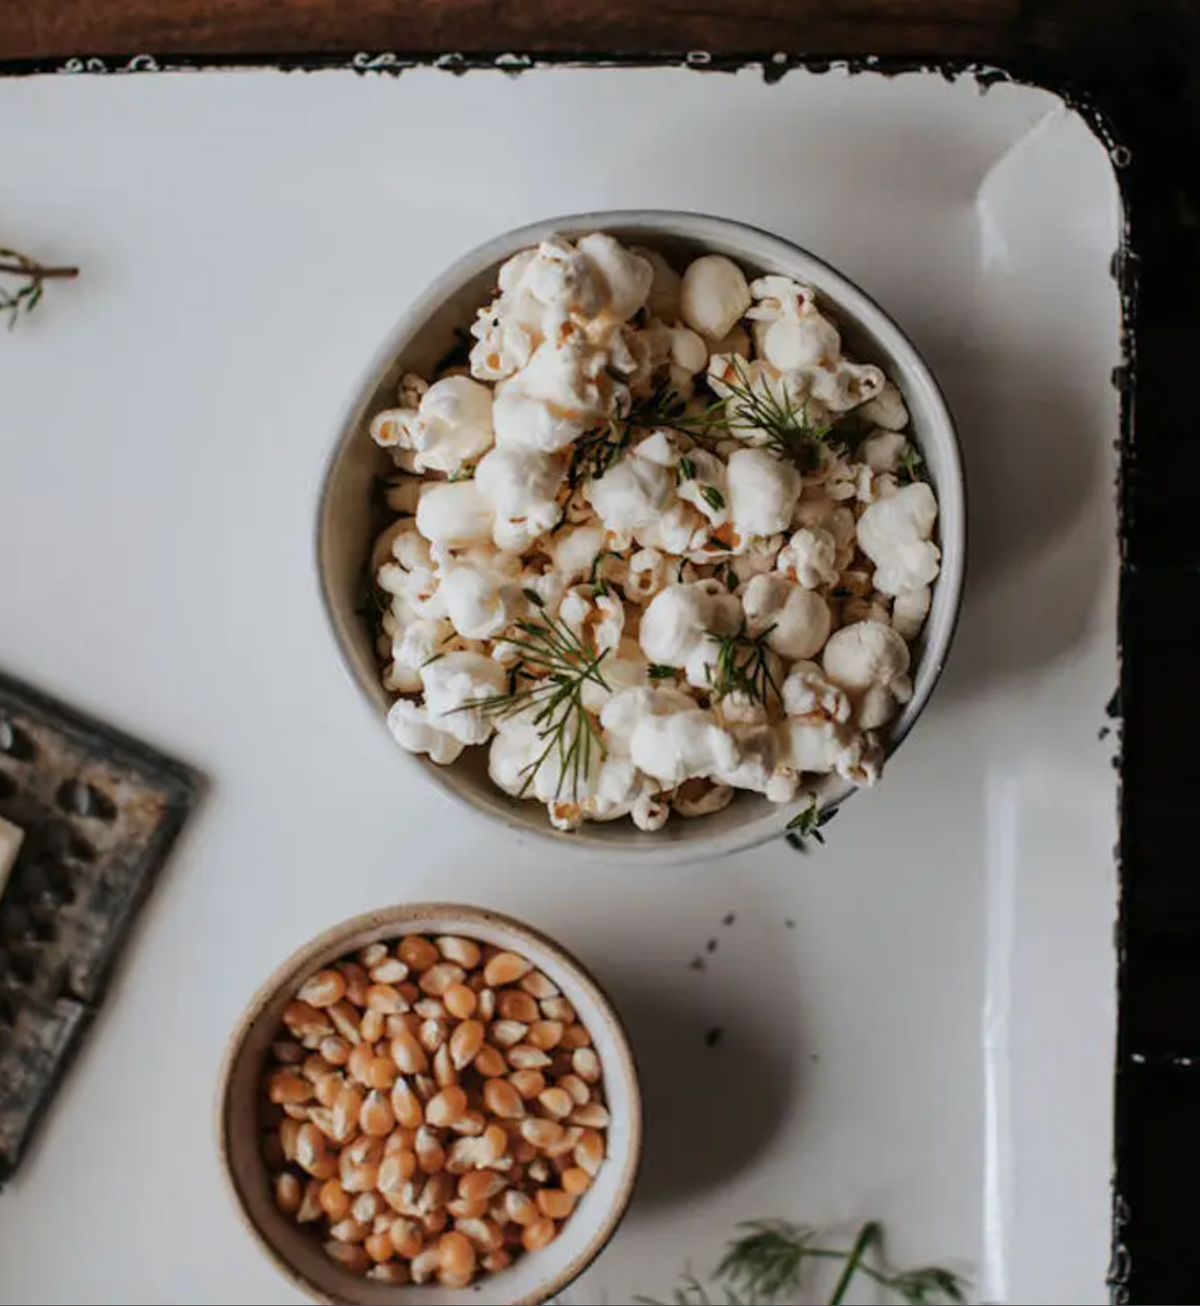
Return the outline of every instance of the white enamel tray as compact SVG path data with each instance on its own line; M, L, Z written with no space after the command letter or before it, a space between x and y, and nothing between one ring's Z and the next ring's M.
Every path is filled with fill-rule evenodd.
M1113 1056L1116 772L1099 732L1116 680L1116 458L1120 302L1109 272L1121 218L1109 155L1081 118L1049 91L931 74L701 74L684 69L552 68L522 74L214 72L0 79L5 154L2 243L84 267L0 347L0 663L204 769L214 786L151 906L105 1015L0 1211L0 1302L250 1303L298 1300L245 1233L222 1188L211 1121L215 1073L226 1037L254 986L298 943L334 921L385 902L453 897L524 915L578 951L615 992L640 1047L650 1115L642 1188L621 1234L572 1295L578 1302L670 1294L686 1261L705 1272L738 1220L777 1215L834 1227L878 1217L897 1263L949 1262L972 1273L978 1301L1101 1303L1107 1262ZM318 481L346 393L402 309L445 264L496 232L551 213L625 207L692 208L749 221L794 239L852 276L895 316L934 367L958 419L968 474L971 555L962 623L941 688L879 789L849 803L811 858L778 846L651 875L506 841L420 783L342 675L317 597L310 542Z

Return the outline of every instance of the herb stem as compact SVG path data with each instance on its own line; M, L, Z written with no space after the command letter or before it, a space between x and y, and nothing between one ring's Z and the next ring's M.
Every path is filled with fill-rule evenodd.
M80 276L80 268L67 266L57 267L46 267L34 262L27 264L12 264L0 261L0 274L31 277L36 280L59 279L71 279Z
M882 1229L876 1222L870 1222L862 1228L846 1260L845 1265L829 1300L829 1306L841 1306L851 1283L860 1268L865 1268L862 1263L866 1252L879 1238Z

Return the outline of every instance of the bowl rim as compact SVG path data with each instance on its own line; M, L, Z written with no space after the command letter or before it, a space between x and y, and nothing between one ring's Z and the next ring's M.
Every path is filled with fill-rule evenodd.
M329 927L293 950L254 991L226 1043L218 1075L214 1106L220 1168L229 1194L244 1225L282 1274L315 1301L330 1306L354 1306L350 1299L328 1293L290 1262L260 1228L244 1200L232 1166L231 1092L234 1072L252 1031L278 993L308 972L318 958L348 947L349 937L384 926L409 926L394 937L420 932L421 922L436 920L462 922L462 935L469 938L472 924L492 925L546 951L566 970L602 1014L618 1048L618 1066L613 1069L625 1082L629 1104L629 1144L616 1196L584 1248L554 1278L513 1302L510 1306L540 1306L562 1292L590 1266L614 1237L632 1199L642 1159L644 1135L644 1109L636 1057L616 1004L584 963L561 943L525 921L494 909L464 903L419 902L392 905L361 913Z
M773 249L781 260L799 260L820 271L823 293L837 309L875 335L885 337L890 351L904 356L905 377L921 389L933 420L948 436L945 449L950 475L938 483L939 521L942 525L942 568L934 590L946 615L939 645L923 651L912 696L885 739L885 759L891 759L911 732L942 677L959 624L967 566L967 490L957 426L939 383L908 334L870 294L837 268L798 243L752 223L687 209L612 209L558 215L515 227L475 246L446 267L402 313L358 378L338 417L332 445L322 465L313 536L315 571L320 600L342 670L355 686L359 700L386 731L386 714L378 712L377 684L367 685L355 666L342 633L343 618L324 562L323 549L335 470L351 441L362 434L362 417L381 380L424 321L464 282L488 267L549 236L628 227L704 242L744 238ZM630 846L523 821L477 804L443 773L454 767L439 767L398 748L408 766L464 810L485 821L505 826L516 840L582 857L618 859L626 865L664 866L711 859L760 847L786 834L788 804L722 833ZM820 796L822 810L833 811L859 788L832 774L813 786ZM948 501L958 510L952 541L943 532ZM945 566L952 542L954 567Z

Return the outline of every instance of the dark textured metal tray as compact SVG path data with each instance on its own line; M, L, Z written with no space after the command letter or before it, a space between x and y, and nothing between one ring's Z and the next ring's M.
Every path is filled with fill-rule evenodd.
M14 1173L104 997L107 982L171 847L202 789L200 778L184 766L14 680L0 675L0 815L24 828L27 837L0 901L0 1186Z

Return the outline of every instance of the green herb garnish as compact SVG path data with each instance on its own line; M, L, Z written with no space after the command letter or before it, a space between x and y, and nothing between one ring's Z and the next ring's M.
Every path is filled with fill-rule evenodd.
M20 282L15 289L9 290L0 285L0 312L8 312L10 330L15 327L22 313L27 315L33 312L42 300L45 282L54 279L73 279L79 276L79 268L64 266L47 266L14 250L0 248L0 278L17 278Z
M731 693L740 692L753 701L767 706L769 694L773 691L778 701L782 698L780 689L771 670L766 640L775 627L771 625L756 636L746 635L744 622L738 633L731 635L718 635L710 632L708 638L719 644L717 661L706 668L710 686L710 695L714 702L719 702Z
M733 1306L764 1306L785 1299L817 1300L816 1280L824 1263L841 1263L838 1279L820 1293L827 1306L842 1306L853 1282L862 1275L896 1300L910 1306L928 1306L940 1302L959 1304L965 1302L967 1284L959 1275L938 1266L891 1272L878 1261L883 1229L875 1221L864 1225L848 1250L821 1245L816 1230L782 1221L755 1221L741 1226L748 1232L731 1243L707 1287L692 1275L686 1275L672 1299L687 1306L713 1306L718 1302ZM656 1306L656 1299L641 1297L634 1300Z
M552 757L558 757L559 775L554 798L561 798L566 778L570 776L570 797L578 800L581 781L589 775L594 747L601 759L604 755L603 737L581 699L587 682L609 689L600 669L608 650L597 653L560 620L544 613L545 603L535 591L527 588L522 591L531 604L543 613L541 620L519 620L515 624L519 634L505 636L503 640L521 651L521 660L510 677L510 690L506 694L470 700L452 711L475 709L490 717L506 718L528 710L544 749L522 772L525 781L517 797L523 797L542 766ZM529 683L521 689L517 684L523 680Z
M648 678L652 681L656 681L670 679L675 676L675 669L671 667L659 664L651 664L648 669Z
M822 809L815 795L809 795L808 806L789 821L787 828L787 843L798 851L805 852L810 851L809 839L823 846L826 841L821 829L837 815L837 808Z
M719 383L725 392L726 420L729 427L752 428L766 436L766 447L783 461L789 462L802 471L810 471L832 452L826 438L833 429L833 423L811 424L807 416L807 399L798 405L783 389L776 390L768 378L759 389L753 386L741 358L735 355L731 363L735 379L722 378Z
M902 484L909 484L922 481L924 477L921 468L925 459L911 442L909 442L901 459L899 478Z
M699 493L708 505L715 511L723 511L726 502L723 494L715 486L705 484L700 486Z
M583 434L572 447L567 482L572 490L585 479L599 480L623 456L630 444L635 430L664 428L699 437L725 425L725 400L718 400L697 412L687 413L687 403L670 387L664 385L655 390L649 397L633 401L625 417L613 417L595 430Z

